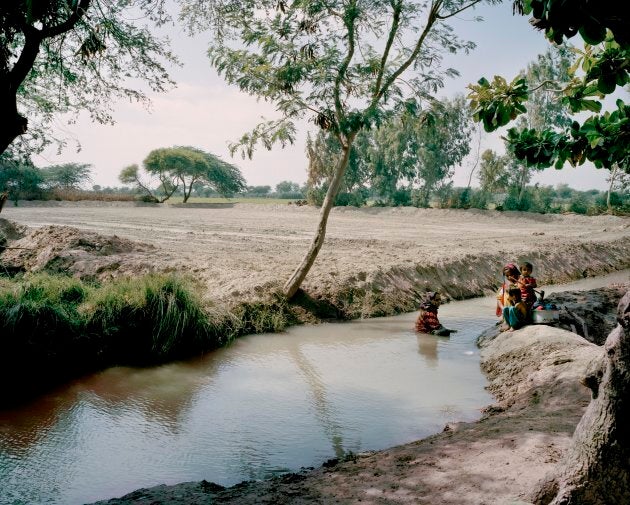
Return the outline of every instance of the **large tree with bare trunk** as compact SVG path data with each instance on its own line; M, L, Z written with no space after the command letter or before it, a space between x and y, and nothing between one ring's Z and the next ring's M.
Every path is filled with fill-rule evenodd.
M536 505L606 505L630 503L630 431L627 424L630 417L630 290L620 302L618 309L618 325L609 335L604 345L605 357L600 366L594 368L594 372L584 379L584 384L592 389L592 400L574 433L571 447L560 464L556 473L544 481L533 497Z
M396 113L421 113L448 76L457 74L454 69L441 69L442 55L446 52L468 51L474 44L459 39L447 22L482 0L301 0L290 2L283 0L190 0L188 14L193 25L208 27L208 21L217 28L216 37L209 50L211 62L229 83L238 85L241 90L275 104L280 117L263 123L233 145L233 150L251 157L256 144L261 143L266 147L293 142L297 121L306 117L334 136L339 145L339 153L333 164L315 235L304 258L285 285L284 290L289 299L295 294L312 265L324 241L328 217L343 180L352 147L359 131L378 126L384 118Z

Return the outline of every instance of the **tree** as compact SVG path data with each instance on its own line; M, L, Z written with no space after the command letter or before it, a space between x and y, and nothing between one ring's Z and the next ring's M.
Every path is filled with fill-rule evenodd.
M91 182L91 175L90 177L91 168L91 164L69 163L44 167L41 171L47 186L50 188L57 188L65 190L76 190L82 185Z
M187 202L195 184L201 182L213 187L218 193L224 196L230 196L241 191L246 187L245 181L237 167L224 161L212 154L193 147L178 146L170 148L162 148L151 151L143 163L145 170L151 174L160 176L164 173L180 183L183 191L183 202Z
M519 111L522 115L518 119L515 127L510 130L509 135L519 135L537 129L547 129L551 131L558 131L569 126L571 121L568 111L557 97L559 90L555 88L558 82L563 82L569 79L572 54L566 47L550 48L528 65L514 82L514 91L520 93L522 83L533 82L538 83L537 89L527 95ZM510 189L516 199L516 205L522 208L525 189L532 178L533 172L545 168L527 163L515 155L508 140L506 150L506 161L512 172L510 179ZM485 95L490 88L505 90L511 88L502 77L495 76L492 85L485 79L481 79L478 84L468 86L472 91L469 96L473 99L473 107L476 103L475 99ZM493 114L478 115L478 110L474 113L483 124L486 131L495 130L494 122L501 123L506 120L508 112L506 108L498 107Z
M139 192L144 194L145 199L151 202L158 203L162 203L169 199L174 193L178 187L177 179L168 173L164 172L151 173L151 175L159 181L157 188L157 195L155 190L151 188L151 182L144 181L140 173L140 169L137 164L133 164L122 169L119 175L119 179L121 183L134 186Z
M453 69L440 70L441 53L470 49L474 45L459 39L446 22L482 0L433 0L421 3L409 0L307 0L290 3L283 0L245 0L236 7L231 0L218 0L210 3L202 22L209 20L218 30L218 36L208 50L211 62L229 83L238 85L241 90L275 104L281 117L259 125L231 148L249 157L258 143L270 149L277 142L284 146L294 140L297 120L308 116L320 128L333 134L341 147L321 210L318 226L308 252L283 288L288 298L294 295L310 269L324 241L328 216L341 186L355 140L359 132L379 125L389 111L419 111L423 103L443 85L443 78L457 74ZM199 16L194 16L193 23L200 24Z
M7 198L12 200L17 204L18 200L28 198L37 198L42 196L43 190L44 178L40 170L31 163L20 160L12 159L5 153L0 156L0 194L5 194Z
M163 63L176 61L167 48L165 42L152 35L146 27L137 26L141 14L159 25L168 19L162 0L141 0L134 2L122 0L13 0L0 3L0 136L0 153L4 152L16 138L30 131L31 145L22 149L27 152L41 148L51 140L50 131L46 127L58 113L86 111L98 122L112 123L111 104L114 98L123 97L134 100L148 101L141 88L132 88L127 83L138 77L154 91L161 91L172 84ZM13 151L20 151L15 145Z
M246 188L246 192L251 195L260 197L261 196L268 196L272 189L271 186L267 185L263 185L261 186L249 186Z
M510 160L508 156L501 156L491 150L485 150L481 156L479 176L480 187L482 191L489 193L503 192L508 190L510 183Z
M584 111L600 113L602 109L602 98L630 82L630 40L627 34L626 24L630 16L628 3L607 1L596 5L585 0L566 2L559 0L516 0L515 7L525 14L532 14L532 24L544 30L549 38L559 44L579 32L586 43L582 51L574 50L579 57L569 71L570 80L554 84L561 90L556 99L571 115ZM592 116L582 122L574 120L568 128L556 130L547 127L509 128L507 138L509 149L529 167L541 169L551 166L562 168L567 161L574 166L590 161L598 168L611 169L617 165L626 173L630 172L630 152L627 148L630 137L630 107L621 100L616 100L616 109ZM504 78L496 76L492 83L483 77L469 95L476 120L482 121L486 130L491 131L505 125L527 110L524 104L533 92L546 83L530 83L521 75L508 84Z
M614 190L618 189L625 193L630 185L630 174L622 172L618 164L615 164L612 168L608 181L609 185L606 197L606 205L608 213L612 213L613 209L612 199Z
M300 185L297 183L289 181L282 181L276 185L275 192L279 194L296 193L300 192Z
M416 191L418 204L426 207L431 194L449 181L453 172L453 167L463 159L469 151L472 126L464 97L458 97L453 100L435 101L421 114L396 114L373 130L363 130L358 133L352 148L341 189L350 192L369 186L390 205L400 205L401 191L407 195L411 204L411 190ZM309 184L313 187L327 182L334 168L334 161L339 156L340 146L332 134L320 131L314 144L310 137L307 142L307 152L309 159Z
M559 465L554 476L547 477L532 498L537 505L567 505L572 504L589 505L628 504L630 495L630 437L624 420L630 417L630 290L619 303L617 314L618 325L609 335L604 345L605 353L598 367L593 367L592 373L583 379L583 384L592 390L592 399L573 435L572 443Z

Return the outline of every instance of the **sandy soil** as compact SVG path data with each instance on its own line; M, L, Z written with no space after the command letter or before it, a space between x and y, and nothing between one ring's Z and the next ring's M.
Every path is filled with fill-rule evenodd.
M330 300L349 317L366 316L412 310L423 292L439 288L445 295L458 298L486 293L496 285L501 264L507 260L529 259L535 266L534 275L546 284L630 267L630 219L612 216L542 215L510 212L445 210L405 208L337 208L331 213L326 241L303 287L312 295ZM7 250L0 259L6 265L33 270L65 270L80 276L112 277L117 275L172 270L188 272L203 283L207 296L213 300L234 300L265 295L279 289L300 261L310 242L318 217L318 210L310 207L241 204L208 206L137 206L122 203L115 205L90 203L50 206L25 203L21 206L5 208L1 217L30 227L67 226L98 235L84 237L89 245L68 239L64 250L51 251L46 233L75 236L74 230L56 228L9 244L23 249ZM123 243L120 248L95 246L109 239L110 234L137 244ZM66 240L56 236L55 243Z

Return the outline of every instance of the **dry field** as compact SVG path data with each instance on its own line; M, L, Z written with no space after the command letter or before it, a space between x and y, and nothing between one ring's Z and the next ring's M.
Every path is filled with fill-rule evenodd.
M396 208L337 208L331 213L326 241L304 286L309 292L332 299L351 288L357 292L395 292L413 297L425 289L442 289L446 294L457 297L486 293L498 281L501 264L510 260L531 259L535 267L534 276L549 282L625 268L630 265L630 219L612 216L544 215L508 212ZM43 254L69 234L75 237L85 235L84 239L68 243L53 252L66 257L63 263L73 274L103 277L156 270L176 270L190 273L205 285L207 296L213 299L233 300L277 290L298 264L308 247L318 219L318 210L312 207L244 204L205 206L138 206L128 203L111 204L86 202L42 205L26 203L18 207L5 207L1 217L29 227L52 225L74 227L81 231L53 228L36 240L21 239L32 269L42 268L50 258ZM133 245L109 248L85 247L85 243L95 240L91 233L131 240ZM361 300L358 315L370 315L369 301Z

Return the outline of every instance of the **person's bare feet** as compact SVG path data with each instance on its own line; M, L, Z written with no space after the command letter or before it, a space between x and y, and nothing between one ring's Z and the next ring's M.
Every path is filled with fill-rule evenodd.
M516 330L514 328L508 328L510 329L506 331L513 332Z

